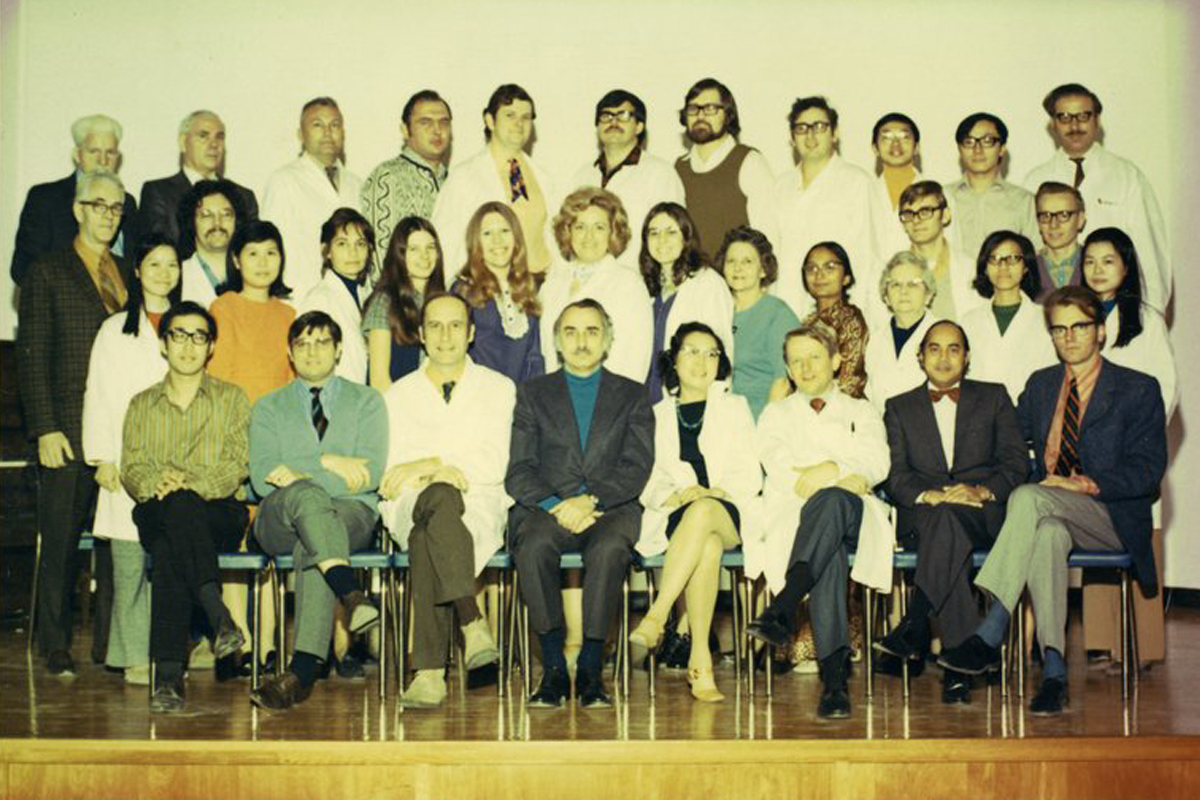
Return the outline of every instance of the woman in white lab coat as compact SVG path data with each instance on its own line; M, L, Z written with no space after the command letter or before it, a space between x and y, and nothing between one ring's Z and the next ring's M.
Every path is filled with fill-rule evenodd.
M937 319L930 311L936 292L936 278L925 260L909 251L896 252L885 267L880 278L879 295L891 313L887 333L878 330L868 339L865 360L868 383L865 395L882 415L887 399L917 386L927 379L916 358L920 342L928 329Z
M733 368L722 340L703 322L686 322L679 327L662 356L662 379L667 396L655 406L655 466L640 499L644 508L638 551L644 555L666 554L659 595L629 639L639 650L657 646L673 604L681 594L686 598L692 645L687 676L695 699L717 703L725 698L716 688L708 646L722 551L738 546L741 528L755 524L761 473L754 445L754 421L745 397L731 393L727 380Z
M144 555L133 519L134 502L119 480L124 415L133 396L164 379L167 365L161 353L157 325L163 313L179 300L181 268L172 241L157 232L146 237L138 244L126 311L109 317L101 327L92 347L83 410L83 458L97 468L95 478L100 487L93 530L94 537L112 540L114 594L106 666L124 669L128 683L149 683L149 635L150 591L145 579Z
M363 308L369 296L375 261L375 238L370 224L360 213L350 208L338 208L322 226L320 234L323 263L320 280L299 303L297 316L313 309L323 311L337 322L342 332L342 355L335 371L339 376L357 383L365 383L367 379L367 349L361 330Z
M1015 405L1031 373L1039 369L1056 364L1058 359L1044 321L1043 308L1034 301L1041 291L1040 274L1035 250L1029 239L1013 231L1001 230L988 235L981 246L973 285L979 296L991 300L987 305L975 306L962 317L961 323L968 337L971 351L970 375L973 379L1004 384Z

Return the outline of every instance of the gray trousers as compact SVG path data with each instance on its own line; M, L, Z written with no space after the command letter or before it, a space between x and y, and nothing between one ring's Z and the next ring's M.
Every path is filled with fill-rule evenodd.
M350 553L364 549L372 543L378 512L357 500L331 498L325 490L310 480L301 480L273 492L260 503L254 526L254 536L268 555L292 554L295 560L296 578L296 604L295 649L324 659L328 654L337 599L316 564L332 559L348 559Z
M149 664L150 616L150 586L146 579L145 552L138 541L111 540L113 570L113 596L110 631L105 662L108 667L119 668L143 666Z
M1103 551L1120 551L1124 548L1103 505L1085 494L1027 483L1017 488L1009 498L1005 522L986 562L976 578L976 585L988 591L1011 612L1015 607L1023 590L1028 586L1036 621L1039 641L1043 648L1052 647L1065 655L1068 576L1067 560L1072 548Z
M445 666L453 624L453 601L475 597L474 541L462 518L464 506L461 492L451 485L439 482L426 487L419 495L413 511L413 525L408 538L413 611L413 641L412 662L415 669L440 669Z
M856 550L864 503L860 497L844 489L832 487L818 491L805 502L788 563L788 570L798 563L805 562L815 583L808 596L808 604L817 659L821 660L849 645L848 628L847 589L849 576L848 554Z

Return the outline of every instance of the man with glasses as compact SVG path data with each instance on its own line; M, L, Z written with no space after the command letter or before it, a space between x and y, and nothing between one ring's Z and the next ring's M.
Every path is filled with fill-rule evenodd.
M895 215L898 210L899 198L904 189L921 178L918 162L920 158L920 129L908 115L898 112L888 112L875 123L872 132L872 148L877 158L876 171L877 177L876 183L879 206L880 242L880 256L886 258L907 246L907 238Z
M998 117L986 112L977 112L966 117L959 125L955 133L962 169L962 180L946 185L945 192L956 223L952 237L952 246L969 257L976 258L985 238L996 230L1011 230L1034 240L1036 232L1033 196L1030 191L1006 181L1001 177L1008 135L1007 125Z
M839 138L837 112L824 97L814 96L795 100L788 117L797 163L779 176L775 182L772 199L773 220L766 232L775 244L779 259L779 278L772 288L773 293L785 300L801 320L812 311L814 300L805 289L801 270L802 262L810 248L818 242L833 241L844 247L861 286L878 286L876 215L881 212L873 179L866 171L843 160L835 151ZM854 303L865 309L874 305L855 297Z
M281 711L307 699L329 649L336 607L340 602L350 634L360 633L378 623L379 612L361 589L349 563L350 553L370 547L378 517L376 492L387 452L387 418L382 396L373 388L339 378L334 372L342 353L342 330L326 312L312 310L295 319L288 332L289 357L298 378L258 400L254 406L249 428L250 480L260 501L253 534L268 555L295 555L297 612L292 660L286 672L268 678L250 697L257 706Z
M83 398L93 340L106 317L123 309L127 298L127 265L109 250L123 219L125 192L121 182L112 172L85 171L74 184L73 212L77 230L73 241L33 262L21 291L17 343L21 399L28 436L38 443L38 526L42 539L38 579L37 618L34 622L38 649L52 674L75 674L71 654L71 597L79 536L87 523L95 492L94 469L84 462L81 442ZM93 659L102 664L107 644L107 615L97 612ZM101 561L100 576L111 580L111 561L106 571Z
M69 247L78 233L78 224L73 212L78 180L84 175L100 171L115 174L119 171L122 155L119 148L123 132L121 124L108 116L97 114L78 119L70 126L74 145L71 155L75 168L72 174L60 180L33 186L29 191L20 216L11 265L11 273L14 283L20 285L36 260L44 256ZM117 231L111 242L111 249L118 257L131 249L137 235L136 222L137 205L132 195L125 193L123 200L123 212L118 221Z
M1158 589L1151 535L1151 504L1157 498L1167 461L1164 407L1155 378L1111 363L1100 356L1106 339L1101 301L1089 288L1070 286L1054 291L1045 302L1045 320L1061 363L1032 374L1018 402L1017 416L1025 438L1034 442L1034 482L1020 486L1009 496L1005 522L986 562L974 582L995 598L985 620L964 643L944 652L939 664L970 675L1000 669L1000 643L1020 596L1027 588L1031 597L1043 659L1042 685L1029 706L1033 715L1059 715L1068 702L1065 656L1068 576L1067 559L1072 549L1128 552L1133 558L1135 575L1145 597L1154 597Z
M1083 276L1082 265L1082 248L1078 238L1088 222L1082 192L1068 184L1048 181L1039 185L1035 198L1036 219L1043 246L1037 253L1042 290L1037 300L1040 304L1053 291L1064 286L1081 284Z
M936 292L930 309L936 318L959 320L974 306L985 301L971 288L976 272L975 260L953 248L945 232L951 222L952 215L941 185L933 181L918 181L901 194L899 219L909 238L911 251L926 261L936 280Z
M141 544L153 560L152 577L150 656L157 669L149 708L155 713L181 711L184 705L184 675L193 605L199 605L214 633L213 652L217 660L235 653L245 642L221 596L217 554L238 549L245 532L249 510L235 496L247 474L249 402L242 388L210 377L206 371L218 332L214 318L201 305L185 300L167 311L160 321L160 350L169 367L164 380L132 398L124 422L120 480L136 503L133 515Z
M145 182L141 192L141 229L146 232L155 231L166 233L174 241L180 241L181 227L177 214L181 201L195 184L203 180L212 181L221 180L224 173L226 152L226 133L224 123L216 113L208 110L197 110L187 115L180 123L178 137L180 170L172 176ZM229 182L238 195L247 219L253 220L258 218L257 201L253 191L237 184Z
M640 235L646 214L653 205L661 201L685 202L683 185L670 164L646 152L646 106L639 97L623 89L615 89L603 96L596 105L594 120L600 152L599 157L581 167L575 172L570 185L571 189L594 186L606 189L619 197L628 215L630 228L635 236ZM636 260L636 247L626 252Z
M690 146L688 152L675 162L675 168L683 185L686 207L695 224L703 251L711 257L718 251L728 230L747 225L761 230L769 220L769 205L773 180L769 166L760 152L739 142L740 124L736 102L730 90L715 78L705 78L695 83L688 91L679 118Z
M1098 140L1102 105L1098 96L1080 84L1072 83L1056 87L1044 99L1043 106L1050 118L1050 128L1060 148L1051 159L1033 169L1025 179L1025 187L1034 192L1045 181L1065 183L1079 190L1089 211L1092 230L1115 226L1128 234L1136 247L1141 268L1144 301L1165 315L1172 293L1172 266L1165 224L1152 186L1135 164L1106 150Z

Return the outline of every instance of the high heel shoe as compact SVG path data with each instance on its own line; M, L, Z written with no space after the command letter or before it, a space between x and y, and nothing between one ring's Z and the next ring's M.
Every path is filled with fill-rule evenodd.
M712 667L705 668L689 668L687 678L693 697L699 701L709 703L719 703L726 699L724 694L716 688Z
M630 655L632 664L640 664L647 656L650 650L657 648L663 636L664 624L647 614L642 619L638 625L629 635L629 641L631 645Z

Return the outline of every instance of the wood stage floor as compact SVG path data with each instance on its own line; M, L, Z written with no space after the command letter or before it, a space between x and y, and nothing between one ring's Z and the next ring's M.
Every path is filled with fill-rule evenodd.
M1015 691L1003 699L997 688L976 688L971 705L947 707L940 703L940 670L932 669L914 681L906 703L898 680L879 676L873 703L865 702L861 669L852 680L853 718L838 722L818 721L814 713L820 683L815 675L778 676L773 697L755 696L735 692L732 666L718 670L718 683L730 698L718 706L693 703L682 675L660 671L655 701L649 700L646 673L635 671L630 698L609 710L525 710L517 675L506 698L498 699L494 687L464 692L455 678L445 708L434 711L399 711L394 687L381 705L373 681L330 679L319 684L308 702L284 714L252 709L246 680L217 684L211 671L191 674L185 714L151 717L145 688L125 687L119 674L81 663L75 679L52 678L26 656L22 632L0 631L0 798L198 797L379 798L803 797L1200 798L1200 610L1174 607L1168 615L1168 660L1143 674L1137 695L1122 703L1119 677L1086 666L1077 636L1069 644L1071 705L1060 718L1032 718ZM75 653L82 661L89 645L77 637Z

